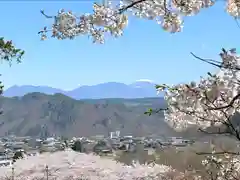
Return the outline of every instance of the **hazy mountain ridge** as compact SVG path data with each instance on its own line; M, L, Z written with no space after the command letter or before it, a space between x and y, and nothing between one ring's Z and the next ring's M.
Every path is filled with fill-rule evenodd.
M35 86L29 85L17 86L13 86L5 90L3 96L7 97L22 96L26 95L26 94L34 92L38 92L52 95L56 93L61 93L67 96L71 97L75 99L90 99L113 98L135 98L154 97L158 97L156 94L155 84L153 82L145 80L140 80L128 85L127 85L123 83L111 82L99 84L91 86L81 86L75 89L68 91L63 90L46 86Z

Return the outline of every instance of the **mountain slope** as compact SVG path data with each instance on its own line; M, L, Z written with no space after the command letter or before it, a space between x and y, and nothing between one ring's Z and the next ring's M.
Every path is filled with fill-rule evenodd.
M0 100L4 113L0 117L0 135L5 135L12 132L18 135L30 135L34 136L53 135L53 134L67 136L90 136L100 134L107 135L109 131L120 130L123 135L132 135L141 136L151 134L163 134L167 136L174 135L175 132L163 121L163 114L148 116L144 115L144 111L150 107L154 107L165 106L164 102L162 98L152 98L127 100L123 99L112 99L90 100L81 101L73 99L62 94L48 95L40 93L32 93L19 97L10 98L1 97Z

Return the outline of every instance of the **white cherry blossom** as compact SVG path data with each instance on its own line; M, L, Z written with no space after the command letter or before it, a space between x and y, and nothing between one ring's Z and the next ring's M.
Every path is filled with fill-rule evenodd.
M107 158L105 158L91 154L86 154L75 152L71 150L66 150L66 151L51 153L46 153L36 156L31 156L24 159L20 159L13 164L14 170L14 180L27 180L46 179L46 164L48 167L49 179L66 180L75 180L79 179L92 180L132 180L143 179L154 180L156 179L161 180L165 173L173 171L174 170L170 167L162 165L141 165L137 162L132 166L128 166ZM4 180L8 177L11 178L12 174L12 167L0 167L0 179Z
M165 112L165 118L168 123L177 129L181 130L188 127L192 125L196 125L202 128L206 128L215 125L221 125L228 121L234 114L240 110L240 102L238 97L232 102L233 99L238 95L240 87L239 74L238 65L239 67L240 60L239 56L235 53L228 51L220 56L222 61L221 65L222 67L218 73L214 74L208 73L207 77L202 77L199 82L192 82L188 84L180 84L171 86L163 85L159 87L159 91L165 90L165 98L168 104L168 108Z
M214 0L133 0L113 1L109 0L107 5L94 3L93 6L93 12L89 12L89 14L85 14L77 15L72 12L66 12L63 10L59 10L56 16L47 16L44 11L40 11L44 16L53 20L52 27L46 27L38 33L40 33L42 37L42 41L46 39L48 34L50 33L52 37L59 39L72 39L80 35L87 35L93 38L93 42L104 43L104 35L109 34L115 37L119 37L123 35L124 30L128 23L129 16L133 15L137 17L155 21L166 31L172 33L181 32L183 27L183 20L184 16L192 16L197 14L204 8L208 8L216 3ZM226 7L226 11L235 18L239 18L239 0L227 0Z

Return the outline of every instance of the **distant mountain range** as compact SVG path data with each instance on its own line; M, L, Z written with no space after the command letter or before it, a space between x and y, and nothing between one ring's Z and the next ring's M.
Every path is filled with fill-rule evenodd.
M139 80L133 83L128 85L123 83L114 82L110 82L89 86L81 86L75 89L68 91L47 86L32 86L34 85L13 86L5 90L3 96L7 97L22 96L26 95L26 94L34 92L38 92L46 94L51 95L58 93L60 93L70 97L78 100L81 99L91 99L114 98L137 98L154 97L158 97L162 95L157 96L155 87L155 83L154 83L150 80L146 80L142 79L144 80Z

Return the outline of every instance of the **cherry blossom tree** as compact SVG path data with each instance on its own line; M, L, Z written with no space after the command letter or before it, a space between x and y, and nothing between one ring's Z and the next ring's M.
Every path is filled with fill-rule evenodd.
M44 179L69 180L124 180L136 180L145 179L154 180L156 179L161 180L165 175L167 173L175 172L172 168L167 166L161 165L155 165L149 164L141 165L138 163L136 163L132 166L128 166L117 162L109 158L104 158L91 154L85 154L77 152L67 149L68 150L52 153L46 153L36 156L30 156L26 158L17 160L12 167L0 167L0 179L3 180L11 179L20 180L37 180Z
M171 126L180 131L192 127L198 127L198 130L208 134L227 135L237 140L236 146L239 146L240 138L240 124L238 123L240 107L240 56L236 53L236 49L232 49L228 51L223 48L220 57L220 62L212 59L204 59L199 57L192 53L195 58L220 68L218 72L214 74L209 72L206 76L200 78L199 82L191 82L187 84L179 84L171 86L164 84L155 86L159 92L164 91L166 100L168 104L168 108L164 110L165 119ZM218 180L229 179L240 179L240 165L239 158L240 152L230 152L225 150L218 152L213 145L212 152L196 153L200 155L208 155L206 160L202 162L211 178ZM160 111L158 110L151 110L146 113L149 114ZM213 169L218 170L213 173Z
M240 129L234 126L232 120L235 114L239 112L240 108L240 78L239 74L240 66L239 67L240 57L236 53L236 49L231 49L229 52L224 49L220 52L221 61L200 58L193 54L197 58L220 68L220 71L215 74L209 72L206 77L201 77L199 82L191 82L188 84L180 84L169 86L165 84L155 86L159 92L164 90L165 94L165 98L168 103L168 108L164 111L166 120L169 124L179 130L181 130L194 125L198 126L201 131L205 132L206 128L212 127L227 126L223 131L212 132L212 133L221 134L221 133L228 134L240 141Z
M53 19L53 23L51 27L45 27L39 32L42 40L46 40L48 33L52 38L63 39L73 39L78 36L85 35L92 37L94 43L104 43L104 36L109 34L115 37L122 36L124 30L128 23L128 18L131 14L137 17L155 21L166 31L172 33L181 32L183 27L184 17L198 14L202 9L210 7L215 4L216 0L125 0L117 2L109 0L106 6L106 3L101 4L93 3L93 13L78 15L70 11L66 13L63 9L59 10L57 14L52 16L47 15L43 10L41 12L46 18ZM240 17L240 3L236 0L227 0L226 5L226 11L236 19Z
M222 49L219 61L211 59L204 59L199 57L192 53L193 56L199 60L215 66L219 68L219 72L215 73L209 73L205 76L201 77L198 82L191 82L187 84L167 85L168 84L156 85L157 92L164 91L166 100L168 104L168 108L164 110L165 118L168 123L177 130L181 131L190 127L197 127L199 131L209 134L218 134L227 135L235 139L240 143L240 126L233 121L234 117L240 112L240 58L235 49L228 50ZM80 35L86 35L92 38L94 43L104 43L104 37L109 34L114 37L119 37L123 35L124 30L128 23L129 16L131 15L146 19L155 21L166 31L173 33L181 32L183 27L184 17L197 15L202 9L211 7L217 2L213 0L123 0L118 3L109 1L108 5L93 3L93 13L77 15L72 12L66 12L60 9L57 15L51 16L47 15L43 10L41 12L46 18L53 19L53 23L51 27L45 27L39 32L42 40L46 40L49 34L52 38L62 39L73 39ZM206 168L207 174L213 179L219 180L228 179L240 179L239 168L240 168L239 159L239 152L232 152L226 151L216 152L213 146L212 152L206 153L207 157L203 164ZM240 17L240 2L237 0L227 0L226 5L226 12L236 20ZM164 109L150 110L144 114L158 113ZM211 169L218 169L214 174ZM220 158L216 155L222 155ZM205 153L197 153L200 155Z

